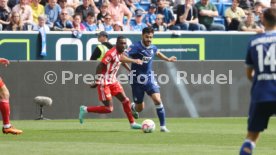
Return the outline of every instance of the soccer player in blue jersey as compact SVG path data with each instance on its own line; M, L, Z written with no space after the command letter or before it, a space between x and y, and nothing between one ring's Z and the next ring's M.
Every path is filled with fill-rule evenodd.
M264 11L262 21L265 27L265 33L256 35L256 37L251 40L249 44L248 51L246 58L246 63L248 66L247 71L247 75L248 79L252 81L251 96L251 102L249 111L248 126L248 132L245 140L241 147L240 151L240 155L252 155L253 150L260 133L266 129L268 125L269 119L273 114L276 114L276 8L269 8Z
M175 56L168 58L158 50L156 46L151 44L154 35L154 31L151 27L147 27L142 30L142 40L130 46L129 50L127 52L128 56L134 59L138 59L143 60L143 65L137 65L132 63L131 67L130 82L132 89L133 99L135 103L132 104L132 112L134 117L138 119L139 115L138 112L141 112L144 108L144 103L143 101L145 92L151 97L155 105L157 114L160 122L160 132L170 132L166 127L165 120L165 110L162 103L159 87L154 77L154 74L152 70L152 62L155 55L161 59L170 62L177 61Z

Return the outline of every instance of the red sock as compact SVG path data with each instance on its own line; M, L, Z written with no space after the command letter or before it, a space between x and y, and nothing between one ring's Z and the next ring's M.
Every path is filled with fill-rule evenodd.
M10 124L10 118L9 120L10 116L10 109L9 100L0 100L0 109L2 116L3 123L4 125L9 124Z
M91 106L87 107L87 112L102 113L111 113L113 111L113 107L111 106L107 107L109 106Z
M130 104L130 102L128 98L126 98L122 103L124 111L126 115L127 116L130 123L134 123L135 121L134 122L134 117L132 115Z

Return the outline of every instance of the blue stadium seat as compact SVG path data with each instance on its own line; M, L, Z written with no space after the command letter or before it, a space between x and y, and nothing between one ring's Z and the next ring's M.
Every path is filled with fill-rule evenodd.
M225 12L227 9L228 8L232 6L232 3L228 3L224 2L226 3L222 3L222 12L221 16L224 16Z
M215 3L219 3L221 1L219 0L210 0L210 2L214 4Z
M135 18L133 16L130 21L130 25L134 24L135 22ZM124 18L123 22L124 26L127 22L127 18Z
M223 12L222 3L218 2L212 2L212 4L216 6L217 10L219 15L221 16L222 10Z
M225 25L225 19L223 17L219 16L220 17L214 17L214 23Z
M150 7L150 3L140 3L140 7L145 11L148 11Z
M220 0L221 3L232 3L233 0Z
M138 3L143 4L151 4L151 0L140 0L140 2Z
M134 3L134 4L136 8L136 9L140 9L145 11L143 7L142 8L141 4L137 3Z

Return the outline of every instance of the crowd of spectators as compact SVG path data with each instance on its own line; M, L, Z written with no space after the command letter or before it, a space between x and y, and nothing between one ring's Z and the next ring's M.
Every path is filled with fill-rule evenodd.
M134 0L72 0L0 0L0 31L37 31L42 28L46 31L121 31L141 31L144 27L151 26L157 31L181 30L200 31L223 31L227 30L236 31L251 31L259 33L265 31L261 23L262 15L263 10L269 7L276 7L276 0L230 0L197 0ZM225 9L222 16L220 14L216 5L222 1L226 1L232 5ZM215 18L221 16L225 21L222 23L215 22ZM142 7L142 3L148 4L148 8Z

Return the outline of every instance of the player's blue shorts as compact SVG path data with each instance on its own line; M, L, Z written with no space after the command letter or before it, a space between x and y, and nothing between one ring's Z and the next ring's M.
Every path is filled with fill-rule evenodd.
M268 102L256 103L250 105L248 123L248 131L255 132L260 132L266 130L268 126L269 118L274 114L276 114L276 101L272 102Z
M135 83L131 84L133 97L133 101L137 104L141 104L142 103L144 98L144 94L145 92L150 96L155 93L160 93L160 88L156 82L154 82L150 81L145 84L141 84Z

